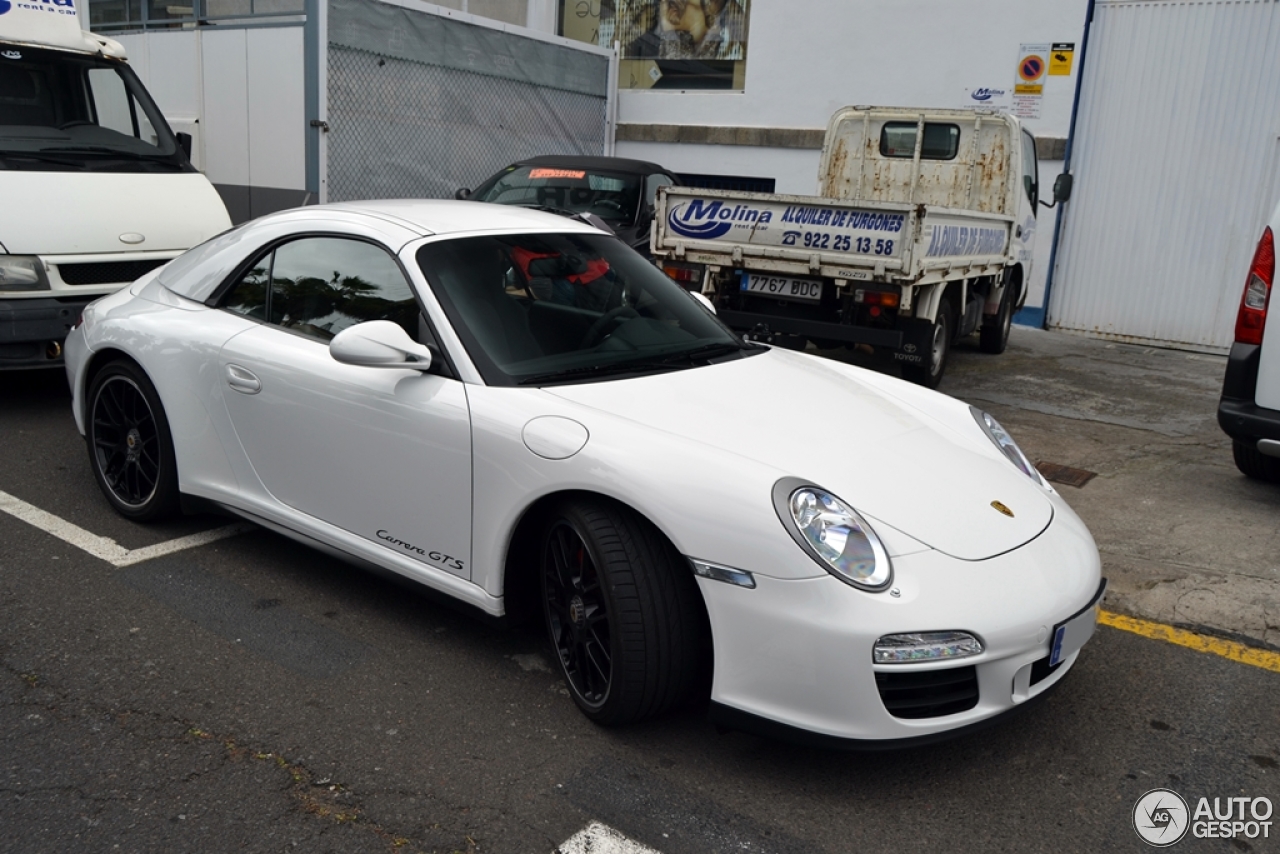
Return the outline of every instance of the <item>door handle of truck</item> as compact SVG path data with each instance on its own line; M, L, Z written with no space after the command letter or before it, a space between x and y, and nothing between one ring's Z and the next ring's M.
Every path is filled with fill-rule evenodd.
M225 370L228 384L232 389L245 394L256 394L260 392L262 387L259 379L250 371L242 367L232 364L227 364Z

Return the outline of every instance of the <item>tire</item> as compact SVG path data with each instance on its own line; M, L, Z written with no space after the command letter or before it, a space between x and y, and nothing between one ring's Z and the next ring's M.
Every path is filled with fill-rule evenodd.
M1233 440L1233 457L1238 469L1249 478L1272 483L1280 483L1280 458L1270 457L1259 452L1254 444L1238 440Z
M949 300L945 297L940 300L934 325L932 343L925 364L919 365L903 364L902 375L904 379L930 389L936 389L940 383L945 370L950 350L953 330L952 317Z
M648 523L623 507L602 501L578 499L563 502L549 514L542 538L540 575L544 616L553 651L575 703L590 720L605 725L630 723L666 711L687 698L696 683L699 644L698 593L692 572L667 540Z
M999 354L1005 351L1009 337L1013 312L1015 285L1013 278L1007 278L1004 284L1004 288L998 311L994 317L984 321L980 329L980 338L979 345L982 352L990 354Z
M157 521L177 514L180 510L177 468L170 429L161 403L153 385L137 365L124 359L108 363L94 378L87 397L86 427L88 451L94 476L107 499L118 513L137 522Z

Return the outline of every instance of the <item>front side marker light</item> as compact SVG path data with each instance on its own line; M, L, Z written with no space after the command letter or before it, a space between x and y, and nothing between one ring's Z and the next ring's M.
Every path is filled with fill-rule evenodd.
M690 558L690 562L696 575L736 586L752 589L756 587L753 575L746 571L704 561Z
M974 636L966 632L955 631L894 634L883 636L876 641L873 653L873 662L877 664L900 664L961 659L983 653L983 644Z

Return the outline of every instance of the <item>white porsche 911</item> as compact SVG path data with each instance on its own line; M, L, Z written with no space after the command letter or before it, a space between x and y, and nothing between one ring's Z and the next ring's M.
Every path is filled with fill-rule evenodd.
M300 541L406 576L494 615L540 613L574 701L592 721L620 724L660 712L687 698L711 667L711 717L723 725L832 746L908 745L974 728L1041 695L1064 677L1093 631L1103 590L1098 553L1089 532L991 416L953 399L863 369L741 341L702 303L612 236L550 214L464 202L385 201L302 208L266 217L229 231L87 308L65 347L74 409L97 481L116 511L141 523L179 512L185 498L202 499Z

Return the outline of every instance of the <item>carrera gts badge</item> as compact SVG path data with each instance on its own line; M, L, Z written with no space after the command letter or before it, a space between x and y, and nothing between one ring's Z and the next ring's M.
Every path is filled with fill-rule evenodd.
M991 502L991 506L999 512L1011 518L1015 515L1011 509L1001 502L997 500Z

